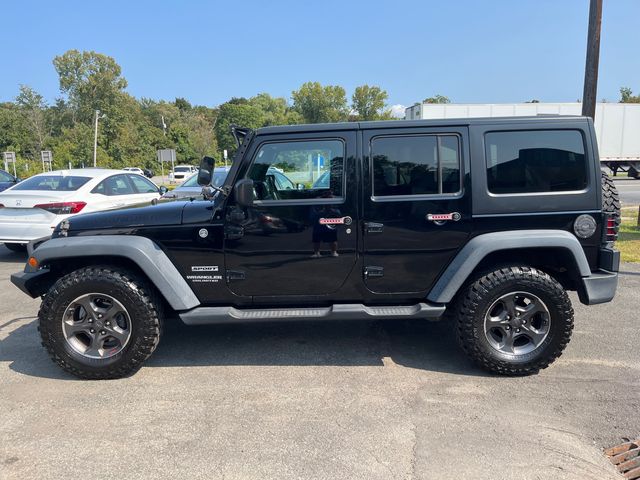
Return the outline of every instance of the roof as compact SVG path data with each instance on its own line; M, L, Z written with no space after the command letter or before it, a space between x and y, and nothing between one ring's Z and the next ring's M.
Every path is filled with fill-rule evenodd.
M49 175L72 176L76 176L95 177L104 176L116 173L122 174L123 170L110 169L94 168L86 168L82 169L74 169L56 170L49 172L43 172L36 175Z
M355 130L422 127L455 126L464 126L473 124L519 123L565 121L569 120L573 121L580 120L587 121L587 117L567 115L540 115L538 116L508 117L451 118L443 119L413 120L391 120L383 121L351 122L316 124L289 125L264 127L256 130L256 135L286 133Z

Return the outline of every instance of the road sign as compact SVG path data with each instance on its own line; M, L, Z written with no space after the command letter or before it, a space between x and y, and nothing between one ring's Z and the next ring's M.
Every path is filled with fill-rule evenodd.
M7 151L9 152L4 152L3 155L5 165L5 170L8 171L8 164L11 163L13 164L14 177L16 177L16 159L15 152L13 152Z
M52 152L50 151L41 151L41 156L42 162L43 172L47 171L47 167L49 172L52 170L52 163L53 159Z
M171 169L173 172L176 156L176 151L173 149L163 149L161 150L157 150L157 155L158 161L161 163L162 177L164 183L164 163L171 162Z

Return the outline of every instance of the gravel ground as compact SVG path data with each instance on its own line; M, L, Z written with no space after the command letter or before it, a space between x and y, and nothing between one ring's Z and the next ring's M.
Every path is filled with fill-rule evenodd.
M623 264L618 296L614 303L586 308L572 295L576 312L576 330L567 351L555 364L535 377L503 378L487 375L471 366L456 347L447 323L398 322L302 323L192 327L169 325L158 350L142 370L130 378L106 382L79 381L57 369L40 346L34 318L40 303L25 296L8 281L8 274L22 268L23 259L0 247L0 478L66 478L367 479L612 479L619 478L602 454L602 448L640 434L640 335L638 331L640 265Z

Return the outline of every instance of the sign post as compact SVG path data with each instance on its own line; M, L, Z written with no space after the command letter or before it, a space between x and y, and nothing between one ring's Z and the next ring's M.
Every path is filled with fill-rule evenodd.
M5 170L8 171L9 167L8 166L9 162L13 164L13 167L14 177L17 177L16 168L16 159L15 152L4 152L3 154Z
M52 152L50 151L41 151L41 156L42 162L43 172L50 171L52 171L52 159L53 161Z
M165 180L164 177L164 162L171 162L171 169L173 172L175 165L176 153L174 149L163 149L157 151L157 158L161 165L163 184Z

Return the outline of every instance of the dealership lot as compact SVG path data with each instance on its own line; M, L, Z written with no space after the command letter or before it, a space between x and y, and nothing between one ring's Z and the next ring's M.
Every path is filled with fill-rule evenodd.
M611 304L585 308L574 298L576 327L571 345L557 363L537 376L522 378L491 377L471 366L457 348L446 323L392 322L311 323L215 326L196 328L168 325L161 345L142 371L124 380L104 382L79 381L67 375L51 362L39 344L35 318L39 302L23 295L7 280L10 273L22 268L23 258L0 248L0 478L72 478L76 477L167 478L364 478L368 479L447 478L576 478L619 478L600 450L640 433L640 358L638 321L640 266L623 264L617 299Z

